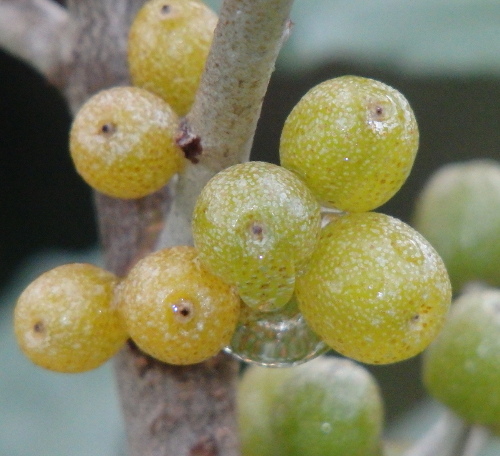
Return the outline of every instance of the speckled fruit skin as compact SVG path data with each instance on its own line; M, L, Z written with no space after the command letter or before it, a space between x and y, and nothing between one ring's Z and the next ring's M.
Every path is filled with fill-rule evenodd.
M185 159L182 151L175 142L179 121L177 116L163 100L143 89L132 87L118 87L100 92L89 99L82 107L75 117L70 134L70 152L77 171L89 185L100 192L113 197L128 199L143 197L159 189L168 182L173 175L182 169Z
M490 425L499 428L500 420L500 289L487 289L466 293L456 300L444 327L436 339L425 352L423 367L424 384L431 395L452 409L460 416L471 423Z
M114 275L93 265L82 263L74 263L60 266L43 274L36 279L23 291L16 304L14 316L14 327L17 340L24 354L37 365L58 372L73 373L87 371L98 367L114 355L126 340L127 334L118 311L112 306L113 290L118 280Z
M304 270L316 245L320 229L320 207L304 183L292 173L281 167L265 162L249 162L233 166L219 173L208 182L197 199L192 222L194 241L200 253L200 258L212 272L227 282L236 286L241 297L248 306L262 310L271 310L284 306L292 296L296 277Z
M238 393L239 420L243 456L377 456L379 450L383 420L383 406L379 388L371 374L364 368L350 360L333 357L320 357L300 366L282 369L273 369L258 367L250 367L243 376Z
M117 294L123 316L128 330L132 339L143 351L160 360L172 364L183 365L201 362L218 353L230 340L235 329L239 314L240 300L234 290L202 267L197 258L197 251L193 247L179 246L161 250L146 257L135 265L121 284Z
M396 90L376 80L353 76L344 76L323 82L310 90L298 103L287 118L281 135L280 150L281 165L297 173L307 184L323 205L350 212L362 212L372 210L389 200L400 188L410 173L418 147L418 129L414 114L406 99Z
M179 115L184 116L192 106L213 37L213 33L217 22L217 15L201 2L192 0L153 0L146 3L138 13L130 29L128 45L128 59L130 72L134 85L145 88L161 97L169 103Z
M299 307L310 326L326 343L343 355L365 363L382 364L400 361L420 353L434 338L443 325L451 300L451 287L445 267L440 257L427 241L412 228L399 220L383 214L370 212L348 214L333 221L323 228L319 244L312 258L308 272L297 280L296 291Z
M480 159L467 162L449 164L437 171L427 183L417 201L414 216L414 225L431 243L443 258L449 273L454 289L458 290L469 281L481 281L493 286L500 286L500 163L492 160Z

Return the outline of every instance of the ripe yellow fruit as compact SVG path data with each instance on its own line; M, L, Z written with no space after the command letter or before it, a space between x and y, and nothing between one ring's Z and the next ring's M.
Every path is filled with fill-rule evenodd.
M323 82L310 90L298 103L287 118L281 135L280 148L281 165L299 175L323 205L350 212L362 212L372 210L389 200L400 188L408 176L413 164L418 147L419 134L415 117L407 100L396 90L378 81L354 76L344 76Z
M167 103L160 98L142 89L134 87L117 87L97 93L85 103L75 117L70 134L70 152L76 168L85 181L95 189L110 196L120 198L140 198L158 190L167 183L174 174L182 170L185 160L183 152L176 143L179 121L177 116Z
M75 263L60 266L41 275L26 288L18 299L14 316L14 328L18 343L26 356L39 366L56 371L69 373L86 371L97 367L113 356L126 340L127 335L119 313L112 305L113 290L118 280L114 275L98 267L88 264Z
M196 248L179 246L162 250L147 256L135 265L121 284L117 293L117 299L131 338L143 351L160 360L172 364L183 365L201 362L214 355L229 343L234 332L239 315L240 301L235 291L221 280L204 269L198 261Z
M207 58L217 20L216 14L200 1L194 0L151 0L144 5L137 15L130 29L128 48L128 59L130 72L134 85L145 88L166 100L180 116L185 115L192 105Z
M333 221L323 228L318 246L312 257L309 270L302 276L297 278L296 293L300 309L308 324L326 343L343 355L365 363L382 364L400 361L420 353L435 337L443 325L451 300L451 285L443 262L431 245L416 231L398 219L382 214L369 212L348 214Z

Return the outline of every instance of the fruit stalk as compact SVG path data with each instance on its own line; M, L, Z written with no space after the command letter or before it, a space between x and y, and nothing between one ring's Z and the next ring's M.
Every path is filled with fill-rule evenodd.
M451 411L445 410L435 424L401 456L475 456L479 455L481 451L487 442L490 434L485 427L469 425Z
M451 412L445 411L434 425L409 449L402 456L429 456L438 454L441 456L450 456L455 455L458 444L462 439L467 427L465 423Z
M477 425L475 426L471 426L464 442L463 448L461 448L460 456L478 456L487 443L490 436L490 431L486 428L482 426Z

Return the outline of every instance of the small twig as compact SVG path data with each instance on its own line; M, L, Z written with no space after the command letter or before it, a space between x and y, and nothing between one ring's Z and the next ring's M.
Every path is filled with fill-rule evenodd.
M29 64L50 81L58 85L61 66L70 59L72 37L69 25L69 16L67 10L52 0L0 0L0 47Z
M464 439L462 447L456 454L458 456L478 456L482 450L488 442L490 435L490 431L486 428L482 426L476 425L470 427L466 439Z
M459 418L450 411L444 411L439 419L428 432L421 437L412 447L403 454L403 456L457 456L462 453L457 453L457 448L462 447L468 426Z

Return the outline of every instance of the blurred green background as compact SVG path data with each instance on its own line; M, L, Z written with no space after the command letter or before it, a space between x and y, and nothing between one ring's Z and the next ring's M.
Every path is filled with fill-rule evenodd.
M445 163L480 157L500 159L500 2L481 0L420 0L416 3L392 0L297 0L292 15L293 29L280 57L267 94L253 149L253 159L277 162L280 130L287 115L303 94L315 84L339 75L354 74L378 79L400 90L410 101L420 126L421 144L413 172L399 193L379 210L409 222L417 193L434 169ZM110 364L92 373L77 376L52 374L33 366L20 355L12 338L11 321L12 308L19 291L37 274L58 264L73 261L99 261L91 193L72 168L67 147L70 118L62 97L34 72L12 57L0 52L0 362L0 456L123 455L122 430ZM406 412L424 396L419 379L419 358L391 366L371 368L381 383L386 400L388 421ZM403 423L418 421L425 425L424 413L433 415L435 409L424 408L414 417ZM413 437L407 425L400 434ZM500 454L497 447L483 454ZM217 10L220 2L212 1L212 6Z

